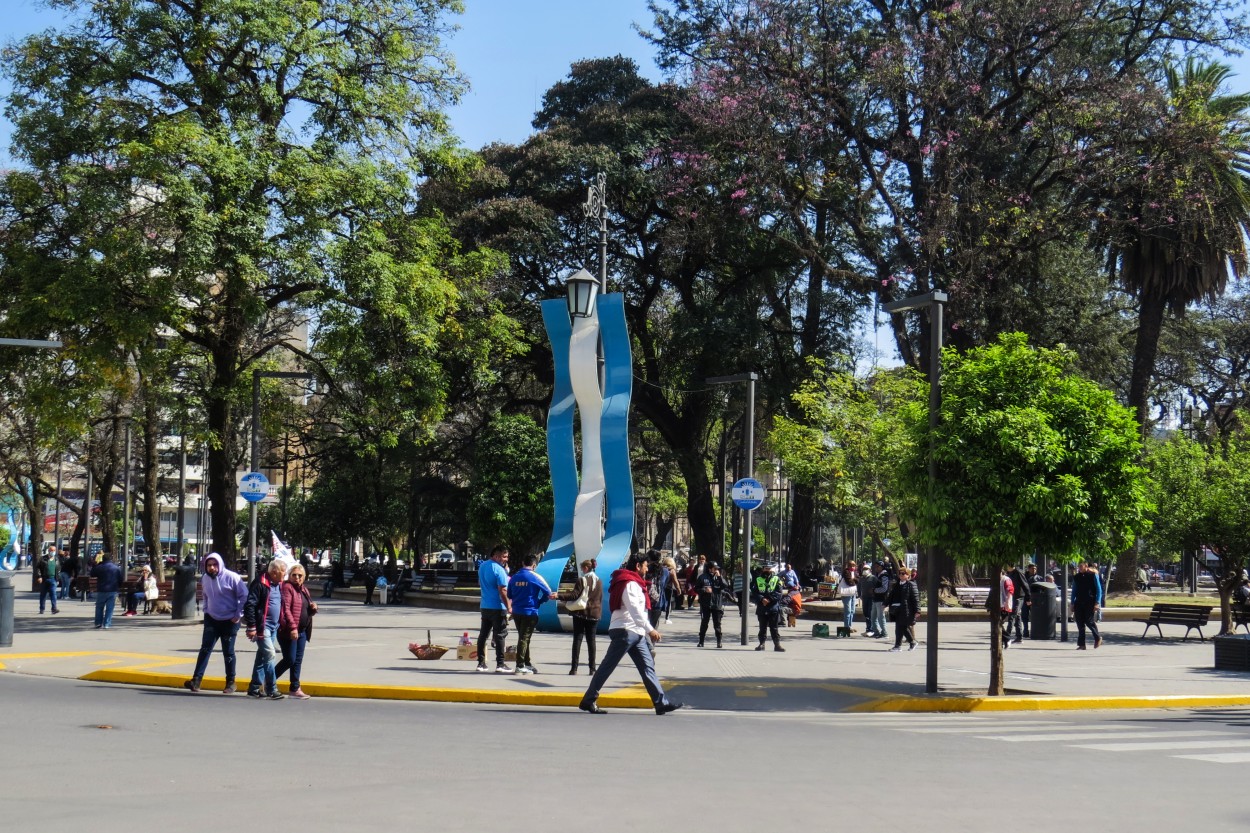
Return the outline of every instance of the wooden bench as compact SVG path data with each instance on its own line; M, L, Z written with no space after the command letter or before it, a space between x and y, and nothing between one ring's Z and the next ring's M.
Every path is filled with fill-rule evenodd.
M1231 610L1233 621L1232 631L1235 632L1238 627L1244 627L1250 634L1250 604L1233 602L1231 605Z
M452 573L448 575L437 575L435 578L435 585L426 589L438 592L450 592L455 590L457 583L458 577Z
M1142 639L1147 635L1150 627L1155 627L1162 639L1161 624L1181 625L1186 627L1186 632L1182 641L1186 641L1191 630L1197 629L1201 640L1206 641L1201 628L1208 623L1213 606L1181 604L1157 603L1152 606L1148 619L1136 618L1132 621L1144 622L1146 626Z
M990 592L989 588L975 587L959 587L955 589L957 597L962 607L978 609L984 609Z

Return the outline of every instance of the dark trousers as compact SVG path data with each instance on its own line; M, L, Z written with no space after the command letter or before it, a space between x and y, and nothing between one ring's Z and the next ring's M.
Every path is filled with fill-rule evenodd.
M367 582L365 585L365 594L364 605L373 605L373 597L375 590L376 582Z
M573 616L572 621L573 625L572 670L576 670L579 664L580 650L583 639L585 640L587 648L589 670L593 673L596 669L596 635L597 621L586 617Z
M1100 636L1097 626L1094 605L1089 603L1074 603L1073 608L1073 615L1078 628L1078 647L1086 647L1086 629L1088 629L1095 642L1099 640Z
M514 614L514 621L518 634L516 663L518 668L525 667L532 667L530 649L532 637L536 629L538 621L538 614Z
M771 612L756 613L759 626L758 637L758 642L761 646L765 643L766 635L766 631L770 634L775 647L780 647L780 637L778 628L779 614Z
M621 660L628 654L633 661L641 676L645 687L655 707L668 702L655 670L649 637L621 629L609 630L610 644L582 699L582 704L594 704L602 687Z
M146 600L146 595L144 591L135 591L128 594L127 608L127 612L132 613L137 613L138 602Z
M279 635L278 640L282 658L275 667L275 677L281 677L289 668L290 672L290 680L289 691L294 692L300 688L300 679L303 657L307 642L307 633L300 632L297 640L292 640L288 633Z
M56 613L57 609L58 588L55 580L45 580L40 582L39 612L43 614L45 607L45 598L50 599L52 611Z
M703 644L708 629L709 621L712 622L718 646L719 647L722 641L722 620L724 611L720 609L701 608L700 613L701 617L699 635L699 644Z
M1020 612L1022 623L1022 638L1026 639L1030 638L1030 625L1031 603L1024 603Z
M229 620L218 620L205 613L203 621L202 641L193 676L194 681L198 684L202 679L212 652L218 640L220 640L225 667L226 685L233 684L236 674L235 640L240 624Z
M895 647L900 647L904 637L908 641L909 645L914 645L916 641L914 634L914 621L907 621L901 617L895 620Z
M481 609L481 627L477 643L478 662L481 666L486 664L485 646L489 637L494 647L497 667L504 665L505 642L508 633L507 618L507 612L502 609Z

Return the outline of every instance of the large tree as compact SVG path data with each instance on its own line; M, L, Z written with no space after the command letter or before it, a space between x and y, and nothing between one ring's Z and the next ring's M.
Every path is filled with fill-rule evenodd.
M901 472L907 504L903 511L915 519L921 542L942 547L963 562L990 569L996 591L999 569L1033 553L1068 563L1081 557L1104 560L1143 529L1148 500L1139 433L1130 410L1116 403L1113 394L1070 372L1074 357L1068 351L1031 348L1022 334L1006 334L990 345L961 354L951 348L944 351L943 396L938 426L933 436L937 478L929 479L929 420L924 403L911 404L903 412L911 445ZM998 608L993 605L989 695L1003 692L1003 655Z
M80 296L94 284L110 309L142 312L136 320L156 320L201 352L208 372L202 393L209 435L208 482L216 549L229 558L235 551L235 471L241 456L237 431L248 372L259 358L282 346L297 348L293 335L303 307L346 291L345 257L361 257L359 230L373 228L379 211L390 217L402 213L416 173L410 164L417 150L445 128L441 110L460 90L460 79L439 46L444 14L461 8L457 0L316 0L294 3L283 0L135 0L123 3L54 0L72 22L61 31L34 35L6 51L4 66L14 88L10 102L16 158L30 167L59 238L70 242L68 263L40 291ZM381 280L402 280L407 273L371 262Z

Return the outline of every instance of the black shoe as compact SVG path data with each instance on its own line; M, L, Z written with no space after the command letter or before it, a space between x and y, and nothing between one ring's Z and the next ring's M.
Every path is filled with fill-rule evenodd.
M778 644L779 645L775 645L774 650L777 652L785 652L785 650L782 646Z
M755 650L758 651L764 651L766 646L762 643L757 646Z
M701 648L704 647L704 643L703 641L699 641L696 646Z
M274 700L280 700L285 698L287 696L285 694L276 690L266 694L264 696L265 699Z
M569 675L576 675L577 671L577 667L570 668Z
M577 707L581 710L588 713L597 715L609 713L607 711L598 707L597 703L593 702L588 703L583 702Z
M1019 644L1023 641L1021 637L1016 637L1016 638L1012 640L1012 644Z
M250 688L246 691L246 695L251 698L260 699L265 695L259 690L255 690Z
M591 664L588 668L589 673L593 676L596 671L596 666Z
M719 638L717 641L716 647L719 649L723 647L722 642Z
M183 687L194 693L199 691L200 685L199 680L192 679L184 682Z
M662 716L668 713L681 709L685 704L681 702L666 702L656 706L655 709L657 715Z

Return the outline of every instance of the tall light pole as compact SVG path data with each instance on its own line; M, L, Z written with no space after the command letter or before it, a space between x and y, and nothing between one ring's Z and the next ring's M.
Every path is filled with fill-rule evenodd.
M596 177L594 181L588 188L587 200L583 205L584 215L589 219L598 220L599 226L599 263L600 267L599 280L601 294L607 294L607 239L606 174L600 172Z
M746 435L744 455L745 478L753 476L754 468L754 414L755 382L759 379L756 371L740 374L707 378L705 382L709 384L731 384L745 382L747 386L746 407ZM747 616L753 532L752 523L752 509L744 509L744 556L740 571L742 578L742 588L739 598L741 625L741 645L748 645L748 621Z
M267 371L258 369L253 371L252 411L251 462L251 471L258 473L260 464L260 439L259 434L260 412L260 378L301 379L315 379L315 374L303 371ZM249 582L256 578L256 561L258 545L258 501L249 501L249 541L248 564Z
M948 300L948 294L937 289L923 295L909 297L884 304L883 309L893 314L927 308L929 316L930 332L929 377L930 386L929 405L929 453L928 466L930 501L934 496L937 475L935 447L941 400L941 353L943 341L943 306ZM938 693L938 604L939 582L937 563L939 548L934 544L928 547L926 570L927 574L926 588L927 598L926 625L926 693Z

